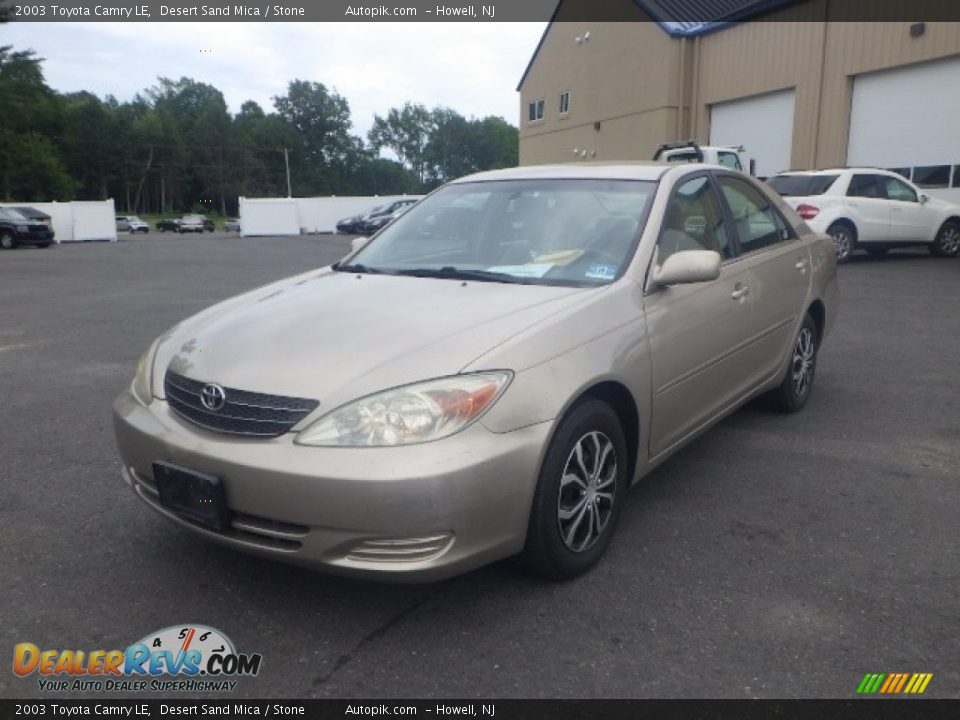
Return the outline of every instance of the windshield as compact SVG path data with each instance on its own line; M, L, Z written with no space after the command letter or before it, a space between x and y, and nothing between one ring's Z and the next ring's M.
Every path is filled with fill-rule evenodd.
M638 233L656 187L654 182L615 180L543 180L537 179L451 184L413 206L338 270L358 271L556 285L595 285L611 283L630 261Z
M784 197L792 196L799 197L821 195L830 188L839 175L834 173L827 175L781 175L773 177L768 181L768 185L779 194Z
M20 212L12 208L0 208L0 216L1 218L13 221L26 221L29 219Z

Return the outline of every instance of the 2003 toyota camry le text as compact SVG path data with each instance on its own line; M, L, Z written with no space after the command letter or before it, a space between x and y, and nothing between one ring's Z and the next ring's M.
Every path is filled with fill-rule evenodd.
M518 554L528 567L551 578L570 578L594 566L610 542L630 486L678 448L750 398L766 393L787 412L801 409L812 393L819 347L835 322L838 294L832 240L814 232L771 190L742 173L716 166L648 164L584 165L514 168L469 176L438 189L342 261L226 300L180 323L153 342L139 363L133 383L115 402L115 424L125 479L139 497L160 514L208 538L250 552L341 572L393 579L433 580Z

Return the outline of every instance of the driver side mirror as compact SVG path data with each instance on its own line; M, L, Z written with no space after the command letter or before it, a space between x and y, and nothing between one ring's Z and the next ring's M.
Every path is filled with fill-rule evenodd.
M654 286L663 287L680 284L688 284L712 281L719 278L722 260L720 254L714 251L702 250L690 250L677 252L669 256L659 267L656 271L653 278Z
M919 196L919 201L922 205L923 204L927 203L930 199L929 195L925 193L921 193Z

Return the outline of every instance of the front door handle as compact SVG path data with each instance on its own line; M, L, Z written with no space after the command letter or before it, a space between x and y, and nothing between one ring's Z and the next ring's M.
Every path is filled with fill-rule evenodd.
M739 300L743 298L748 295L750 291L750 287L747 285L742 285L739 283L737 283L734 290L731 294L731 298L735 300Z

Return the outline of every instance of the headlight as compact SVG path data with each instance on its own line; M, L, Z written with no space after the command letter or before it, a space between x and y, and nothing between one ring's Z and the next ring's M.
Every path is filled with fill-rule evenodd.
M132 392L143 404L148 405L152 402L153 398L152 389L152 370L154 358L159 341L159 339L153 341L149 347L142 355L137 365L136 374L131 386Z
M514 375L508 371L496 371L443 378L381 392L344 405L316 421L298 436L296 443L303 445L335 447L378 447L414 444L432 441L453 435L473 423L500 397Z

